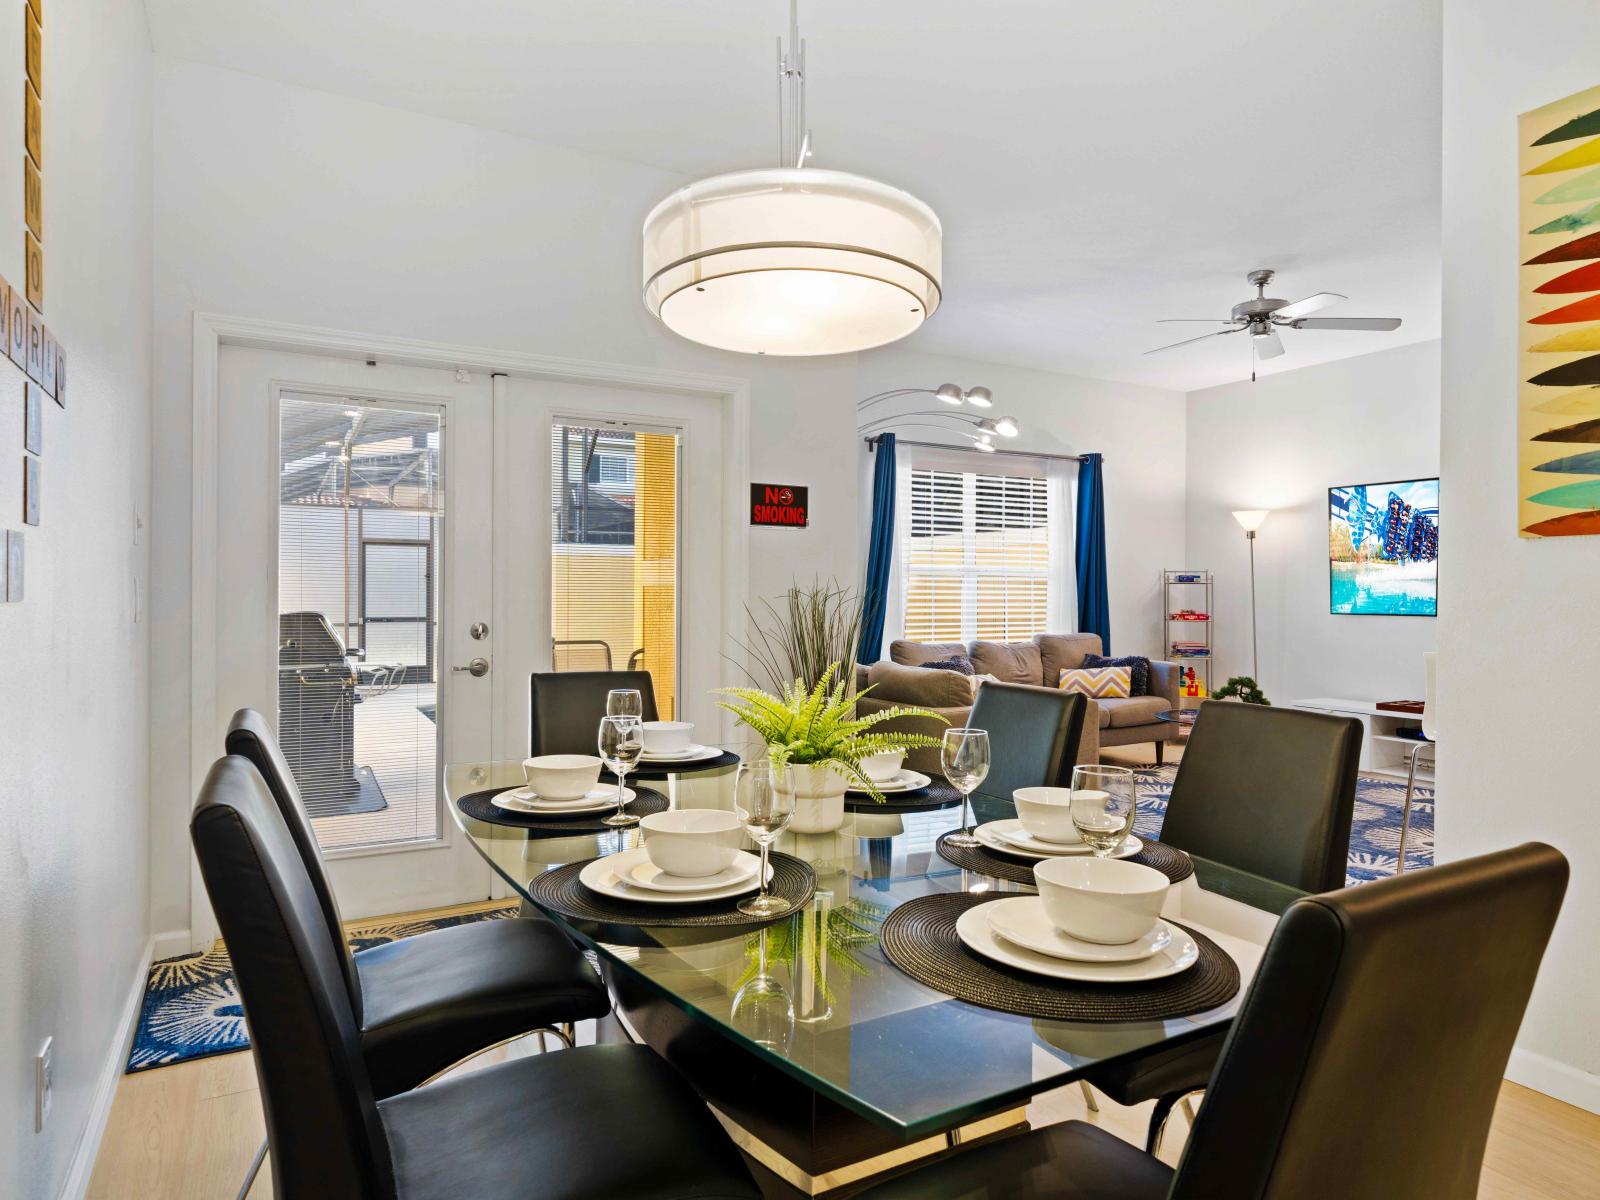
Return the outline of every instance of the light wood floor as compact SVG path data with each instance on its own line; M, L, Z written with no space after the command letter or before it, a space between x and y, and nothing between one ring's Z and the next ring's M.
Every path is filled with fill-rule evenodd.
M234 1053L122 1077L88 1192L89 1200L232 1200L265 1129L251 1054ZM1479 1194L1485 1200L1562 1200L1596 1194L1600 1171L1600 1117L1513 1084L1504 1083L1494 1119ZM1089 1114L1076 1084L1041 1095L1029 1107L1029 1120L1036 1125L1086 1118L1141 1146L1150 1105L1124 1109L1102 1096L1100 1114ZM537 1044L526 1038L461 1067L462 1072L538 1051ZM1183 1117L1174 1113L1160 1156L1175 1164L1188 1129ZM273 1195L269 1169L263 1169L249 1200L268 1200ZM414 916L438 916L484 906L463 906Z

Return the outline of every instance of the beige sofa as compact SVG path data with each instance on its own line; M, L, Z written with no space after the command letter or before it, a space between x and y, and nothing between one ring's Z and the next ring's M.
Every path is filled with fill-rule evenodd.
M922 664L962 655L970 658L978 675L992 675L1001 681L1054 688L1062 669L1079 667L1087 654L1101 654L1101 640L1094 634L1044 635L1027 642L1007 643L988 642L933 644L897 640L891 643L889 660L857 668L857 687L874 686L857 704L863 714L900 704L912 704L935 710L953 726L965 725L972 705L972 679L953 671L925 669ZM1076 762L1095 763L1103 746L1154 742L1157 762L1161 762L1164 743L1177 739L1179 727L1156 719L1158 713L1179 709L1180 665L1151 660L1150 695L1120 699L1090 700ZM945 726L922 717L892 722L883 727L937 735ZM929 772L939 770L939 750L923 748L912 752L908 760L913 769Z

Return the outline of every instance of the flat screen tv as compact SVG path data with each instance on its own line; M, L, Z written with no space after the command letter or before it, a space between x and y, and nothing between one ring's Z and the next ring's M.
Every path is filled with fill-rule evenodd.
M1329 489L1330 611L1335 614L1437 616L1437 565L1439 538L1439 478L1429 478L1334 487Z

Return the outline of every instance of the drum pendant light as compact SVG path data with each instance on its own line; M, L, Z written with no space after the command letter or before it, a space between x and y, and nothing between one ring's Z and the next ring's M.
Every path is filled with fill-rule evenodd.
M811 136L805 129L804 42L799 39L796 0L791 0L789 50L779 42L780 167L719 175L694 182L658 203L643 226L643 297L647 308L671 330L692 341L735 352L791 356L849 353L893 342L913 332L939 307L943 233L934 211L910 194L864 176L807 167Z

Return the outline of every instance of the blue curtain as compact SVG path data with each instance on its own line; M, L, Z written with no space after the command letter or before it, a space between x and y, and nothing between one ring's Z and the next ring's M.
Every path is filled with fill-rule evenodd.
M896 460L896 439L894 433L884 433L877 439L873 489L873 507L870 543L868 553L858 660L866 665L878 661L881 655L895 535Z
M1102 641L1102 653L1109 655L1111 651L1107 581L1102 454L1090 453L1082 456L1078 477L1075 557L1078 606L1078 632L1097 633Z

